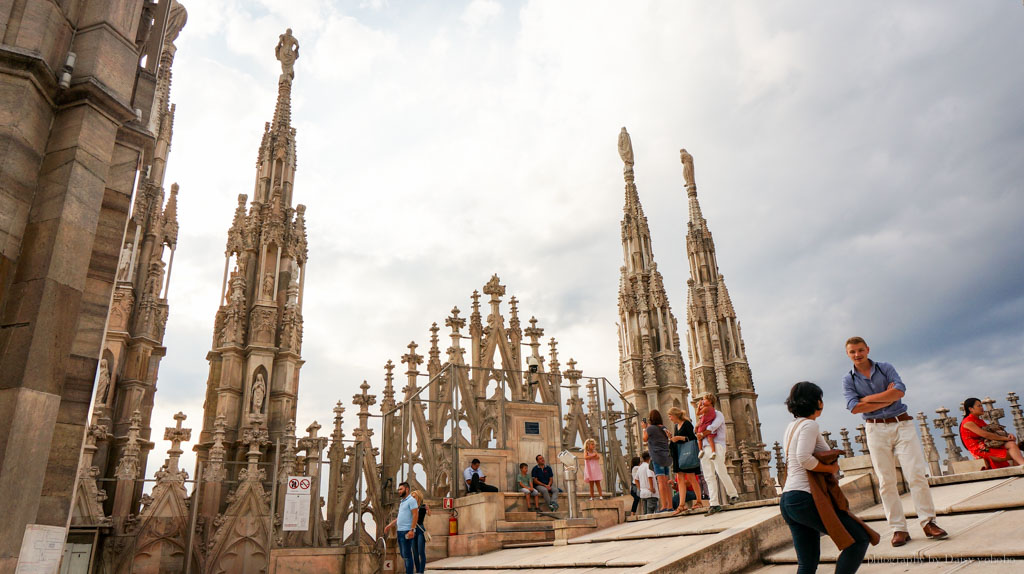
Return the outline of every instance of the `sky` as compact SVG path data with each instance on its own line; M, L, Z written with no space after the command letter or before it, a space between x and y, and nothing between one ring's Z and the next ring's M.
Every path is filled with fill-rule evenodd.
M574 357L585 375L618 380L616 329L623 185L617 134L626 125L634 144L636 183L650 225L654 253L678 321L685 321L687 203L677 151L684 146L694 157L699 196L743 331L766 443L779 440L790 417L782 404L793 382L814 380L826 391L822 428L856 427L858 419L844 410L840 378L851 368L842 344L852 334L867 338L874 359L894 363L907 386L910 412L955 408L967 395L992 396L1005 408L1007 391L1024 392L1024 144L1024 8L1018 1L686 2L305 0L185 0L189 20L178 39L171 97L177 108L166 183L179 182L179 237L169 292L170 310L152 425L160 430L182 409L198 438L213 326L223 271L223 247L239 193L251 194L262 127L272 116L280 67L273 54L279 35L289 26L301 45L293 90L293 124L298 133L295 202L308 205L309 259L304 297L305 331L297 426L301 431L315 418L329 432L335 401L344 401L347 429L357 422L351 398L366 379L379 398L386 360L398 363L410 340L429 345L429 327L457 305L468 314L471 293L496 273L519 300L522 320L536 316L547 337L558 338L561 361ZM169 444L159 441L149 466L151 474Z

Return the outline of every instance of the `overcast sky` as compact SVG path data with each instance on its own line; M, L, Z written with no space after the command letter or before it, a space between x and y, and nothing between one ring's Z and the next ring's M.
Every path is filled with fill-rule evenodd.
M308 206L309 255L298 429L316 419L329 431L333 403L344 401L348 428L356 421L350 399L365 378L379 397L386 360L398 362L410 339L428 346L429 327L456 305L468 313L470 293L496 272L519 303L523 321L533 315L560 344L561 360L575 357L586 375L617 379L616 307L624 181L615 142L623 125L633 137L638 188L651 228L654 250L676 317L685 321L685 194L677 151L684 146L694 155L699 196L745 337L766 443L777 441L790 417L781 404L793 382L811 379L825 388L824 428L854 427L858 420L843 409L840 379L849 368L842 342L853 333L867 338L874 358L894 363L909 388L906 401L913 413L954 406L968 395L993 396L1004 406L1008 390L1024 394L1024 108L1024 8L1019 1L702 2L464 1L185 0L189 21L178 39L172 93L177 112L166 184L180 182L180 233L170 290L170 311L153 421L155 438L180 409L198 434L227 233L239 193L251 193L263 123L271 119L280 68L273 49L287 26L301 43L293 94L293 124L298 130L298 169L293 198ZM148 468L156 469L168 444L159 442Z

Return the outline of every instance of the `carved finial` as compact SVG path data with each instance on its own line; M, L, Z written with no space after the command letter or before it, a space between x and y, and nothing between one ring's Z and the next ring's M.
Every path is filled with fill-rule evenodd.
M621 160L624 162L626 170L631 170L634 163L634 157L631 139L627 131L626 127L622 127L618 137L618 150Z
M694 172L693 156L688 153L686 149L680 149L680 158L683 165L683 173L685 182L688 189L692 188L694 191L696 188Z
M294 62L299 58L299 44L292 34L292 30L288 28L285 33L279 36L279 42L275 50L276 58L281 62L282 70L282 74L290 78L294 78Z

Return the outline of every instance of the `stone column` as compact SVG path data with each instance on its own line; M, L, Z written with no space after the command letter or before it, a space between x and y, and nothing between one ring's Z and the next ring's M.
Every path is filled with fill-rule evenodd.
M925 457L928 462L930 470L932 476L941 476L942 472L939 462L940 457L929 429L927 417L922 412L918 412L917 417L919 424Z
M0 572L14 571L26 524L65 525L68 519L103 336L141 145L147 139L137 127L120 131L136 117L131 105L137 70L136 33L144 1L57 3L46 0L23 0L17 9L3 8L5 34L0 49L0 165L4 165L0 186L0 236L5 237L0 253L0 412L0 493L20 493L0 500ZM67 89L57 85L70 50L78 55ZM135 135L138 144L126 144Z
M1008 402L1010 405L1016 431L1018 438L1024 437L1024 414L1019 403L1019 398L1016 392L1010 392L1007 397Z
M840 433L842 440L842 445L844 453L846 457L854 457L854 452L849 437L849 431L845 428L841 428Z
M952 462L958 462L966 459L956 442L952 428L956 426L957 422L956 417L948 417L949 409L941 407L935 411L941 416L933 421L935 428L944 430L942 436L946 440L947 448L947 458L945 462L948 471Z

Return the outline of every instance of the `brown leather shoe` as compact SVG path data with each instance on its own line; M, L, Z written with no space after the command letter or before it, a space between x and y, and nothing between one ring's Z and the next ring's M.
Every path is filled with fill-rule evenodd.
M908 532L894 531L891 543L893 547L899 547L905 545L911 538Z
M944 539L948 536L947 532L941 528L937 526L933 520L926 524L923 528L925 535L930 538L940 539Z

